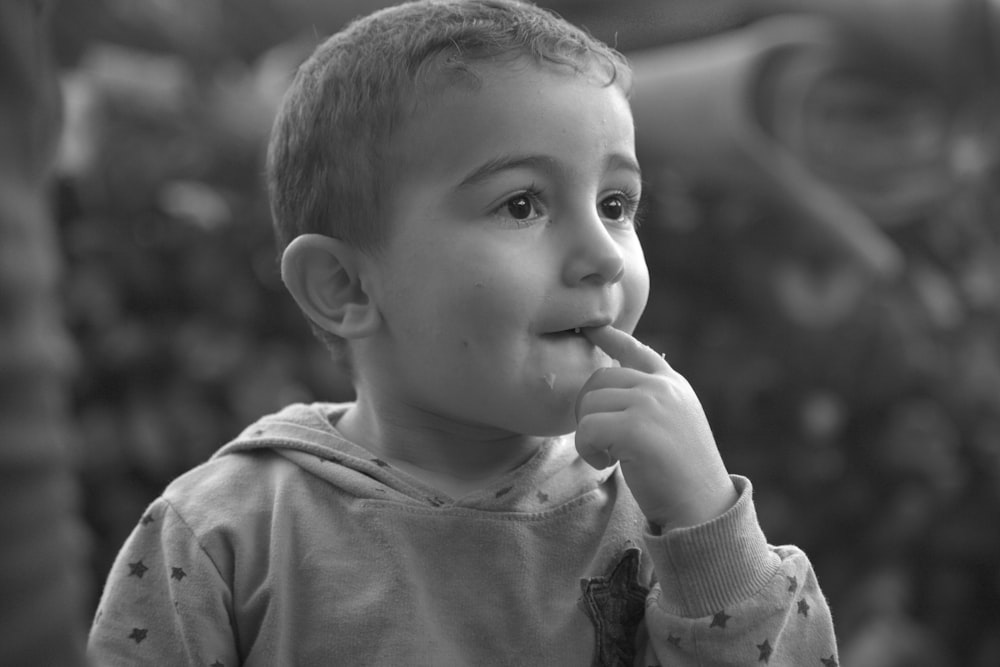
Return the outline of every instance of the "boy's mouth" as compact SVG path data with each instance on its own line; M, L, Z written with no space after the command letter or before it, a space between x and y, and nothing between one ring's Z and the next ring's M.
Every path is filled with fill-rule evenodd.
M588 340L586 336L586 330L597 328L610 324L611 320L603 318L597 318L579 323L579 325L560 330L551 331L543 333L543 337L550 338L572 339L574 338Z
M545 335L552 336L561 337L574 336L581 337L583 336L582 331L580 327L575 327L575 328L558 331L551 332Z
M547 336L564 337L570 337L585 338L584 329L590 328L594 328L602 325L584 325L562 330L556 331L546 334Z

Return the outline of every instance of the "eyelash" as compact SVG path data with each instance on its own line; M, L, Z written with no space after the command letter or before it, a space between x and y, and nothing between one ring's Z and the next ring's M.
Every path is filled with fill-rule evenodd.
M544 209L541 202L545 190L533 185L505 198L492 210L492 214L501 217L506 217L518 228L529 226L531 222L537 219L541 214L523 220L504 215L506 207L518 198L524 198L528 200L533 210ZM639 226L642 212L641 199L639 193L631 188L625 187L611 193L600 200L598 205L610 198L617 196L621 198L624 217L621 221L613 220L612 222L624 223L627 221L634 229Z

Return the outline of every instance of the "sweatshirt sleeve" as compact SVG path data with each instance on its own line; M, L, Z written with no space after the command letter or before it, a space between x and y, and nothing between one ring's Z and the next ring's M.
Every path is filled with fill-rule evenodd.
M161 498L155 501L141 519L119 553L108 577L89 637L87 653L93 664L108 667L154 665L197 665L201 667L234 667L239 664L230 612L232 599L230 588L183 519L167 501Z
M757 521L750 481L742 477L732 476L740 497L735 505L722 516L699 526L673 530L663 535L645 535L658 580L647 598L646 620L649 636L645 664L705 666L744 664L804 667L836 667L839 663L831 614L807 555L794 546L769 546Z

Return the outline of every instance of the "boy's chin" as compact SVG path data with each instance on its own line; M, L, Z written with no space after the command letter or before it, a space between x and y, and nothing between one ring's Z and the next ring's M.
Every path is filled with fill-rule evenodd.
M567 434L575 431L577 427L576 414L576 404L581 389L589 377L589 373L577 373L575 377L569 373L553 374L539 379L534 379L518 391L492 404L494 424L504 424L508 431L526 436L551 437Z
M522 432L526 435L548 437L563 435L575 431L577 426L575 414L575 394L555 400L541 402L533 406L532 414L527 423L522 425Z

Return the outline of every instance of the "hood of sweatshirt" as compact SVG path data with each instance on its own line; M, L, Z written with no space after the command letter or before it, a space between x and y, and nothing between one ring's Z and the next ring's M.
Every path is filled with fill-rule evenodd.
M277 413L264 417L245 429L238 437L218 451L213 458L248 452L271 451L294 463L304 471L324 480L346 493L362 498L375 498L426 506L443 507L448 506L490 511L521 512L545 511L578 498L603 484L616 469L594 470L577 455L572 434L546 439L537 452L525 462L473 492L458 498L450 497L343 437L334 426L351 404L312 403L291 405Z

